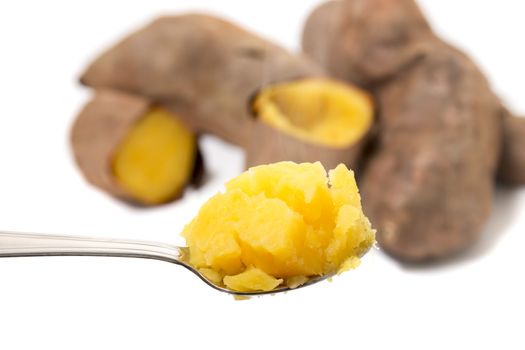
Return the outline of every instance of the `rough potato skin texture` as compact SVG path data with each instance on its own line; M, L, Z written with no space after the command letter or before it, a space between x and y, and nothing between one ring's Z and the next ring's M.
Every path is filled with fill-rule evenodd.
M500 161L500 164L498 176L499 180L506 184L515 185L525 184L525 117L513 117L508 112L503 121L503 149Z
M205 15L190 14L179 16L159 18L144 28L132 34L104 53L90 65L80 79L84 84L97 88L111 88L142 95L167 106L182 117L187 124L198 132L210 132L230 142L246 147L250 143L252 120L248 103L255 93L268 84L304 77L322 76L321 69L303 56L294 56L283 49L226 21Z
M496 168L500 137L499 103L490 91L483 77L468 60L450 48L436 46L436 52L429 53L423 62L397 78L385 84L377 91L379 104L383 111L379 127L381 131L376 150L364 170L361 187L365 210L378 229L380 243L383 248L400 259L415 261L437 258L459 252L477 239L490 213L493 188L493 176Z
M378 231L378 241L384 250L403 261L420 262L449 256L468 247L478 238L490 212L495 175L500 151L502 108L483 75L470 59L434 36L415 2L411 0L345 0L328 2L312 13L306 25L303 41L304 50L337 77L365 86L374 93L380 111L377 143L361 176L361 190L365 211Z
M87 103L79 113L71 129L71 144L75 161L88 182L117 198L140 205L144 203L139 203L116 182L111 169L111 163L114 151L134 124L147 113L153 103L146 98L117 91L109 90L98 90L92 100ZM203 162L198 150L192 179L193 183L199 182L202 177L203 169ZM177 198L181 193L175 195L173 199Z

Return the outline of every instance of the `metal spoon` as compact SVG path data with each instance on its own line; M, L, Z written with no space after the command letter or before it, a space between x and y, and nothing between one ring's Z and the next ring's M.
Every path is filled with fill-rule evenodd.
M65 256L84 256L117 257L139 258L160 260L182 266L191 271L209 286L219 291L239 296L253 296L278 293L293 290L285 286L269 291L243 292L231 290L216 284L208 279L192 266L185 262L189 249L185 247L179 247L161 243L126 240L52 235L20 233L12 232L0 232L0 258L9 257ZM330 274L311 278L304 284L294 289L311 285L332 276Z

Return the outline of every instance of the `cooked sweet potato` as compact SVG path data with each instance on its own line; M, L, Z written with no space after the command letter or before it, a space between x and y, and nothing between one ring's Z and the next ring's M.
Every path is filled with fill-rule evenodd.
M325 3L310 16L304 31L303 46L305 51L337 77L367 87L375 95L379 111L378 136L375 147L362 174L362 193L365 210L378 230L378 240L383 249L402 260L421 261L449 256L466 248L477 238L489 215L495 176L500 150L503 108L481 72L470 59L435 36L413 0L344 0Z
M182 233L189 249L188 262L218 284L237 291L265 291L272 290L282 283L292 287L305 282L312 277L343 272L359 265L360 257L370 249L375 241L375 234L361 207L359 192L354 177L354 173L341 164L328 173L320 163L305 163L281 162L273 164L254 167L228 182L225 191L217 194L204 204L197 215L184 229Z
M355 167L372 123L373 113L372 101L366 93L345 83L322 79L323 73L319 67L304 57L295 55L236 26L217 18L194 14L160 18L145 28L132 34L94 61L80 79L83 83L96 88L106 87L136 93L163 104L176 113L197 132L210 133L247 148L247 165L251 166L285 160L300 162L322 161L326 166L334 167L340 163ZM319 110L315 113L303 114L291 110L290 106L306 110L313 105ZM339 123L311 123L312 120L335 121ZM250 103L254 101L254 116ZM278 117L267 121L269 115Z
M86 179L94 185L119 198L143 205L152 205L167 202L178 197L184 188L192 179L196 179L203 168L197 147L196 137L176 116L142 97L108 90L98 92L79 114L72 128L71 141L75 158Z

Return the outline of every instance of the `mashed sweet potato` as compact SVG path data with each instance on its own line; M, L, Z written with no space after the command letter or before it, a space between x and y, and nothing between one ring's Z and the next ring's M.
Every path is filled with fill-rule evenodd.
M353 172L341 164L327 174L321 163L305 163L281 162L252 168L227 183L225 192L215 195L201 209L198 215L185 228L182 234L185 238L190 251L189 262L208 276L212 276L214 281L236 291L268 291L288 282L295 285L309 277L335 273L343 269L357 266L356 260L370 248L375 241L374 231L362 210L358 191Z

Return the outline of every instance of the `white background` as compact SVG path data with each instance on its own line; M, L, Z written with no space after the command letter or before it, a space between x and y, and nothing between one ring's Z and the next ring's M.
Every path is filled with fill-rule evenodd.
M525 298L523 248L525 244L525 191L498 190L494 213L478 245L453 261L426 268L404 268L378 250L369 254L359 269L328 282L287 294L237 302L230 297L211 290L186 270L162 262L101 258L25 258L0 260L0 349L152 349L227 348L231 349L308 348L343 349L433 349L487 347L505 349L525 349L524 330ZM115 2L105 1L1 1L0 13L0 229L8 230L149 239L183 245L178 233L208 197L221 188L222 183L242 170L242 151L212 138L202 140L211 179L201 191L189 191L183 200L161 208L141 210L125 206L86 184L75 168L68 147L68 131L74 115L90 95L75 82L80 72L96 54L131 30L162 13L202 9L226 16L291 49L298 49L301 26L307 14L319 1L169 1ZM482 1L420 1L436 31L469 52L487 73L496 90L514 111L525 115L524 2L513 0Z

